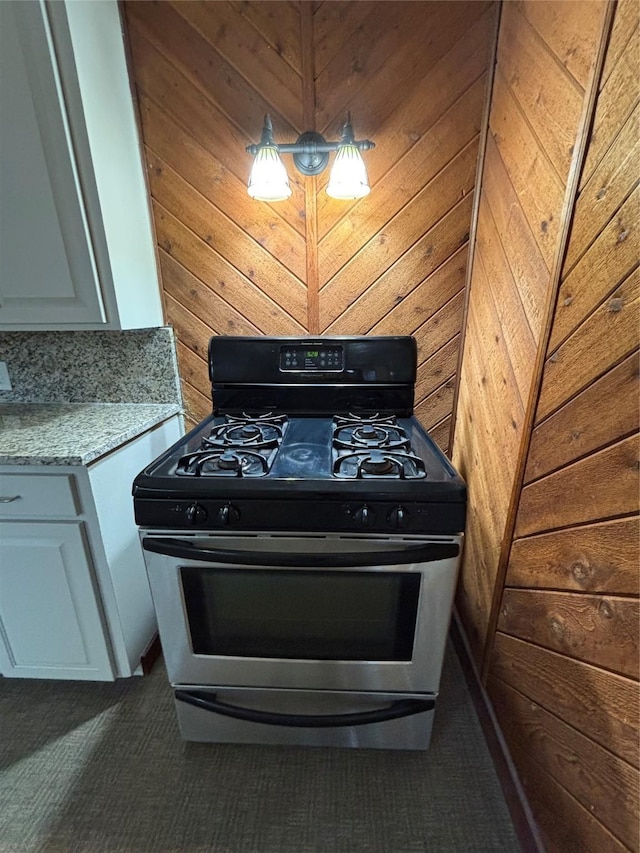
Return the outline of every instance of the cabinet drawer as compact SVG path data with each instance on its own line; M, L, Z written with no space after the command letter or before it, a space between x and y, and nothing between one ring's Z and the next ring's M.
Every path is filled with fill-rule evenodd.
M79 511L79 504L76 496L73 476L62 475L0 474L0 518L66 518L75 517Z

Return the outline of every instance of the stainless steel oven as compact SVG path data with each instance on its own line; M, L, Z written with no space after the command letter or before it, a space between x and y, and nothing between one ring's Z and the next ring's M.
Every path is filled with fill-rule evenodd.
M164 652L169 679L176 689L176 705L183 734L190 739L207 739L212 713L218 717L216 739L220 739L219 720L222 716L231 740L252 731L252 739L265 740L260 727L269 727L271 743L275 726L287 730L287 742L384 745L386 727L390 744L416 748L416 721L427 740L438 688L457 571L460 537L268 534L176 535L142 534L152 594L162 636L173 638Z
M327 338L323 339L213 338L209 347L214 413L135 478L134 501L164 655L182 736L193 740L425 749L429 743L462 545L466 506L466 485L412 414L416 359L415 340L408 338Z

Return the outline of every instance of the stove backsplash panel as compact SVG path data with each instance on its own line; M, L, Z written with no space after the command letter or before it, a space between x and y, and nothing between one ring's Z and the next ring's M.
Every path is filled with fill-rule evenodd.
M0 332L0 360L6 364L12 386L12 391L0 391L0 403L21 402L182 403L173 330L170 326L126 331L74 331Z

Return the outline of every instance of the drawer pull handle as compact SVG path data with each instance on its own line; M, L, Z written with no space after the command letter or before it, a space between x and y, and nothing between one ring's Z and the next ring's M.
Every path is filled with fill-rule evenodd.
M11 503L17 500L21 499L22 495L13 495L15 496L5 497L0 497L0 504L6 504Z

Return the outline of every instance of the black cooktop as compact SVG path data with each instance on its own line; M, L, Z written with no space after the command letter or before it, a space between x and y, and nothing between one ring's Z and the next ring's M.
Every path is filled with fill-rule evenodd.
M389 526L414 531L457 532L465 528L466 484L412 413L416 363L416 342L409 337L355 338L262 338L220 337L211 339L209 352L214 412L138 475L133 485L136 520L143 526L214 528L242 525L248 529L387 530Z

